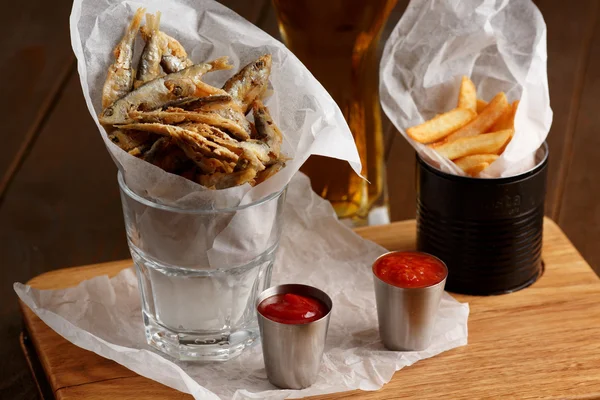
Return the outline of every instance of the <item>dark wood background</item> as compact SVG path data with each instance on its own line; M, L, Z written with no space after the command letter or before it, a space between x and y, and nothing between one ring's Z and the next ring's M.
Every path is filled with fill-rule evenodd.
M84 103L69 38L68 24L71 2L32 0L13 3L13 11L3 13L0 19L2 91L0 117L4 125L0 132L0 333L0 399L35 399L37 393L18 345L21 323L12 283L16 281L24 282L36 275L57 268L101 262L129 257L125 236L116 179L116 169L106 150ZM597 198L600 194L600 156L600 0L537 0L548 27L549 80L554 121L548 141L551 150L546 213L560 225L595 270L600 273L600 207ZM414 155L410 146L386 122L387 165L392 220L414 218ZM221 0L228 6L275 37L279 37L275 18L269 0ZM394 11L386 28L386 35L401 16L408 1L401 0Z

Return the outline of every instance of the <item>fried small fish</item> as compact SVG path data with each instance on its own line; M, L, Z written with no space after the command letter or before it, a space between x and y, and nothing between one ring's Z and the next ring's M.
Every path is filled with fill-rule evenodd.
M215 127L202 123L190 123L182 125L185 129L196 132L200 135L222 146L239 155L240 161L246 160L245 165L251 165L255 170L260 171L264 170L265 166L261 159L266 157L266 160L269 160L268 151L265 144L254 141L246 141L240 142L230 137L226 133ZM264 144L263 150L259 147Z
M161 137L155 141L151 148L143 155L142 159L170 173L178 173L189 169L189 168L194 166L194 164L170 137Z
M243 136L252 136L254 130L251 123L241 111L239 106L233 100L230 95L230 101L226 102L215 102L202 104L192 103L181 107L191 111L198 111L213 112L223 117L232 121L241 127L247 134Z
M163 53L161 61L161 65L167 73L171 73L179 71L193 65L193 62L189 59L186 51L182 45L175 39L161 31L160 33L163 45Z
M223 173L217 172L213 174L205 175L199 175L196 177L196 181L207 188L214 189L224 189L241 185L251 182L255 178L257 171L251 168L231 173Z
M216 172L220 172L229 173L233 172L236 164L219 160L215 158L205 157L196 157L196 163L203 173L207 174L211 174Z
M279 160L281 144L283 139L283 135L274 122L267 109L259 99L253 102L253 113L256 131L256 139L265 143L269 149L270 160L269 164Z
M272 58L270 54L266 54L247 65L225 83L223 89L232 96L233 100L240 108L242 113L245 115L253 102L265 91L268 85L268 80L270 75L272 63Z
M270 154L270 150L267 144L263 142L258 140L251 139L240 143L240 147L252 153L259 159L262 164L266 166L271 164L272 160Z
M277 161L277 162L271 165L264 170L258 173L255 179L254 180L254 185L257 185L263 182L271 177L281 170L281 169L285 167L285 162L283 161Z
M174 73L189 67L194 63L189 59L185 49L180 42L160 30L157 34L160 40L161 56L160 64L166 73ZM143 26L141 30L142 35L145 39L151 35L149 26Z
M239 155L227 148L206 138L202 135L192 130L178 126L168 125L157 123L137 123L119 126L120 129L134 129L168 136L174 139L177 144L184 150L187 156L196 162L198 156L204 156L235 163L239 160ZM242 150L236 150L241 154Z
M118 129L113 131L109 134L109 139L125 151L129 152L130 154L138 157L144 154L152 145L157 140L158 136L147 132L132 130L122 130Z
M102 107L105 109L119 99L123 97L130 92L134 82L133 57L135 39L140 27L141 21L145 12L145 8L139 8L136 12L127 29L123 37L114 50L115 61L109 68L102 92Z
M138 88L145 83L158 78L162 73L160 62L162 57L162 52L161 39L159 35L160 16L162 15L158 11L156 15L150 14L146 14L146 29L142 30L144 39L146 43L140 57L140 61L138 67L136 79L134 82L134 88Z
M266 54L241 69L220 88L212 86L202 80L205 74L212 71L231 69L226 57L196 65L190 60L184 47L175 39L160 30L160 12L146 15L146 25L140 28L140 22L146 10L139 8L120 42L114 50L115 61L109 69L102 95L103 112L98 117L109 133L109 138L124 150L168 172L177 174L212 189L223 189L245 184L256 185L271 177L283 168L286 160L280 153L282 135L260 99L267 89L272 63L271 54ZM145 43L136 74L132 64L133 50L136 35L140 30ZM254 124L245 117L251 107L253 111Z
M124 124L130 121L129 111L142 110L148 111L160 108L166 104L182 98L197 97L205 97L218 94L227 95L221 89L215 88L201 81L202 76L210 71L228 69L232 67L227 61L227 57L223 57L210 62L195 65L184 70L155 79L130 92L103 110L99 118L100 122L104 125Z
M187 110L199 109L205 112L204 107L208 107L210 105L217 105L230 102L232 100L230 95L225 94L219 94L203 97L187 97L175 100L171 102L166 103L162 108L163 110L169 107L178 107L183 108Z
M235 137L241 140L250 139L248 133L240 126L233 121L223 117L216 113L198 110L194 112L188 111L178 108L168 108L164 111L159 110L147 112L137 111L130 112L129 115L135 122L156 122L166 124L179 124L185 122L197 122L210 125L226 131Z

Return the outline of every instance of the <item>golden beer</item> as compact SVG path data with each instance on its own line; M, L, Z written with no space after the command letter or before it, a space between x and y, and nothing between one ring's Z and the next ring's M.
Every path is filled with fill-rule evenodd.
M353 218L355 225L365 222L372 206L386 205L383 137L381 123L381 113L378 92L379 61L378 44L382 29L397 0L273 0L281 34L285 43L323 85L340 107L354 136L363 167L362 172L369 182L365 181L355 174L347 162L319 156L312 156L301 169L311 178L313 189L323 197L329 200L340 218Z

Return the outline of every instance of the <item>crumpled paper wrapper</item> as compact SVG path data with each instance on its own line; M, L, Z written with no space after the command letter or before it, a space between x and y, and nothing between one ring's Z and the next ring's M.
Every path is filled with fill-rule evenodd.
M311 191L309 180L300 173L290 184L284 211L286 222L273 272L273 283L306 283L322 289L331 296L334 304L323 360L317 382L309 388L302 390L278 390L267 381L260 345L256 345L237 358L224 363L198 364L175 361L154 351L146 344L136 277L132 269L126 269L112 279L100 276L64 290L42 291L17 283L13 286L19 297L49 326L74 344L117 362L139 374L191 395L196 399L267 399L274 400L353 390L377 390L391 379L395 371L421 360L467 343L468 305L459 303L446 293L442 298L431 346L427 350L416 352L397 352L385 350L379 339L371 264L385 249L360 237L337 221L331 205Z
M515 135L502 155L479 176L488 178L513 176L531 169L536 164L535 153L547 137L552 121L552 111L550 107L546 63L546 25L540 12L531 0L412 0L386 43L380 66L380 96L383 109L394 125L423 158L443 171L458 175L466 175L460 168L428 147L413 140L406 135L406 129L456 107L460 82L463 75L469 76L476 85L479 98L488 101L500 91L504 91L510 102L521 99L515 118Z
M140 1L104 0L75 0L70 19L72 46L78 61L78 71L87 106L112 157L123 175L126 185L136 194L156 202L183 209L210 209L229 208L254 202L282 190L309 156L314 154L347 160L358 174L361 170L360 159L351 133L339 108L329 94L296 57L281 43L222 5L211 0L150 0ZM125 152L109 140L97 117L101 110L101 92L109 65L114 62L113 49L121 38L132 16L139 7L145 7L148 13L161 12L161 29L181 42L194 62L201 62L228 55L234 67L231 71L220 71L207 74L204 80L219 87L241 67L267 53L272 54L272 70L270 81L273 93L265 102L283 134L282 153L291 159L285 168L269 179L253 188L248 184L224 190L210 190L184 178L167 172ZM172 230L174 222L168 218L159 220L153 210L148 209L148 215L138 217L142 221L151 220L151 230L141 226L136 245L141 248L156 248L153 243L162 243L160 250L174 264L199 269L212 269L238 266L266 250L272 228L273 218L264 218L264 209L255 208L233 215L215 214L211 220L204 221L203 234L199 236L197 227L183 224ZM191 265L190 260L197 260L200 253L208 255L208 261ZM144 42L139 37L134 58L136 64Z
M112 0L75 0L70 18L72 46L78 61L78 70L85 100L106 145L129 186L137 193L169 205L190 208L209 208L230 207L255 201L282 189L310 155L314 154L347 160L355 171L360 174L361 164L352 135L337 104L308 70L284 45L232 11L213 0L154 0L134 1ZM108 67L114 62L113 49L121 38L133 14L140 7L145 7L148 13L161 12L161 29L181 42L193 62L203 62L227 55L234 66L233 70L212 72L206 75L204 81L219 87L241 67L267 53L272 54L272 72L270 78L273 94L265 102L284 136L281 152L291 159L283 170L263 183L253 188L248 184L238 187L216 191L207 189L182 177L170 174L123 151L108 139L96 116L101 112L101 93ZM144 42L138 38L134 60L136 64Z

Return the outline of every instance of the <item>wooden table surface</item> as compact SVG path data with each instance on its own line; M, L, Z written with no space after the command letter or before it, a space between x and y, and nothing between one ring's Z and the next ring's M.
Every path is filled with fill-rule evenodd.
M457 300L470 303L469 344L415 364L396 373L392 381L376 392L348 392L315 397L319 399L353 398L360 399L414 398L424 399L539 398L583 399L600 398L600 280L555 223L546 218L544 228L543 258L545 263L545 273L534 285L518 292L502 296L480 297L456 295ZM133 373L121 365L73 345L54 332L21 303L25 324L54 394L59 400L142 399L191 399L191 397ZM64 288L101 274L112 276L131 264L130 260L58 270L39 275L28 283L40 289ZM415 224L412 220L379 227L360 228L357 233L391 250L411 249L415 248Z

